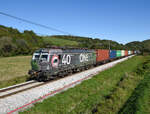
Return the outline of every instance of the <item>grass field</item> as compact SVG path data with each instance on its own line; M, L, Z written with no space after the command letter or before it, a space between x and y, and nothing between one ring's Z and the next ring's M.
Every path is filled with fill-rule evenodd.
M78 42L74 41L67 40L59 38L52 37L48 38L50 37L45 37L43 38L46 43L48 43L58 46L78 46Z
M19 112L24 114L28 113L33 114L39 113L52 114L54 114L61 113L59 114L74 113L83 113L92 114L90 113L105 114L115 114L119 112L122 108L128 99L132 94L134 90L138 85L140 81L144 79L144 76L140 74L142 72L139 66L142 66L144 62L150 59L150 57L137 56L119 64L112 68L102 72L91 79L85 81L79 85L66 91L49 98L45 100L41 103L37 103L34 105L36 106L31 108L24 112Z
M130 97L126 102L122 108L119 112L119 114L135 114L133 113L138 114L150 114L150 60L147 64L146 62L145 65L141 68L139 69L143 72L141 72L144 77L144 79L140 81L140 82L137 87L136 87L134 91Z
M147 114L145 113L150 114L150 71L146 76L145 74L145 79L140 83L141 89L140 88L138 89L143 91L141 92L139 92L139 96L140 96L137 101L138 103L137 107L138 111L137 109L137 114L145 114L143 113ZM134 94L136 93L135 91ZM143 90L144 88L144 92Z
M26 76L28 72L28 71L31 67L30 66L31 56L18 56L16 57L8 57L0 58L0 88L10 85L16 84L17 83L22 82L26 80Z

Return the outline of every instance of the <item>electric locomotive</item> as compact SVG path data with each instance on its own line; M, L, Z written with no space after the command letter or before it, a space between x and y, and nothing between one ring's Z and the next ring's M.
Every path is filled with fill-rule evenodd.
M94 50L80 49L60 49L62 48L57 49L49 48L45 48L47 49L42 49L36 50L33 54L31 62L31 66L32 68L33 69L29 70L29 75L33 78L39 81L44 81L52 79L58 77L64 77L64 76L73 72L81 71L89 68L92 66L96 65L96 53Z

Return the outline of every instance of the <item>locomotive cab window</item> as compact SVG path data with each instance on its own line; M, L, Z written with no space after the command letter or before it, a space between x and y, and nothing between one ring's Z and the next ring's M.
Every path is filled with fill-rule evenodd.
M45 54L41 55L41 60L46 61L48 60L48 54Z
M34 60L38 60L40 56L40 54L36 53L34 53L32 59Z
M35 55L35 59L39 59L39 56L41 55Z

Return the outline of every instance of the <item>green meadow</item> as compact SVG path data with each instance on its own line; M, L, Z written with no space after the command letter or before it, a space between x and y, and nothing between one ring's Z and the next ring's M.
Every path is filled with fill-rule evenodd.
M27 79L28 70L31 69L30 63L31 59L31 56L18 56L14 57L4 57L0 58L0 88L5 87L16 84L23 82L25 82Z

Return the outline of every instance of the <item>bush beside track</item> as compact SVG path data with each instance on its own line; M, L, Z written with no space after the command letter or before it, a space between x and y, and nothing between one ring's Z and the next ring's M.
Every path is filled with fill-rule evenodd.
M143 78L142 76L138 76L134 75L138 66L142 65L148 58L149 57L137 56L132 58L131 59L119 64L112 68L100 73L101 74L97 75L91 79L85 81L79 85L66 91L49 98L40 103L35 104L35 107L33 107L24 112L20 112L23 113L74 113L117 113L131 95L134 89Z

